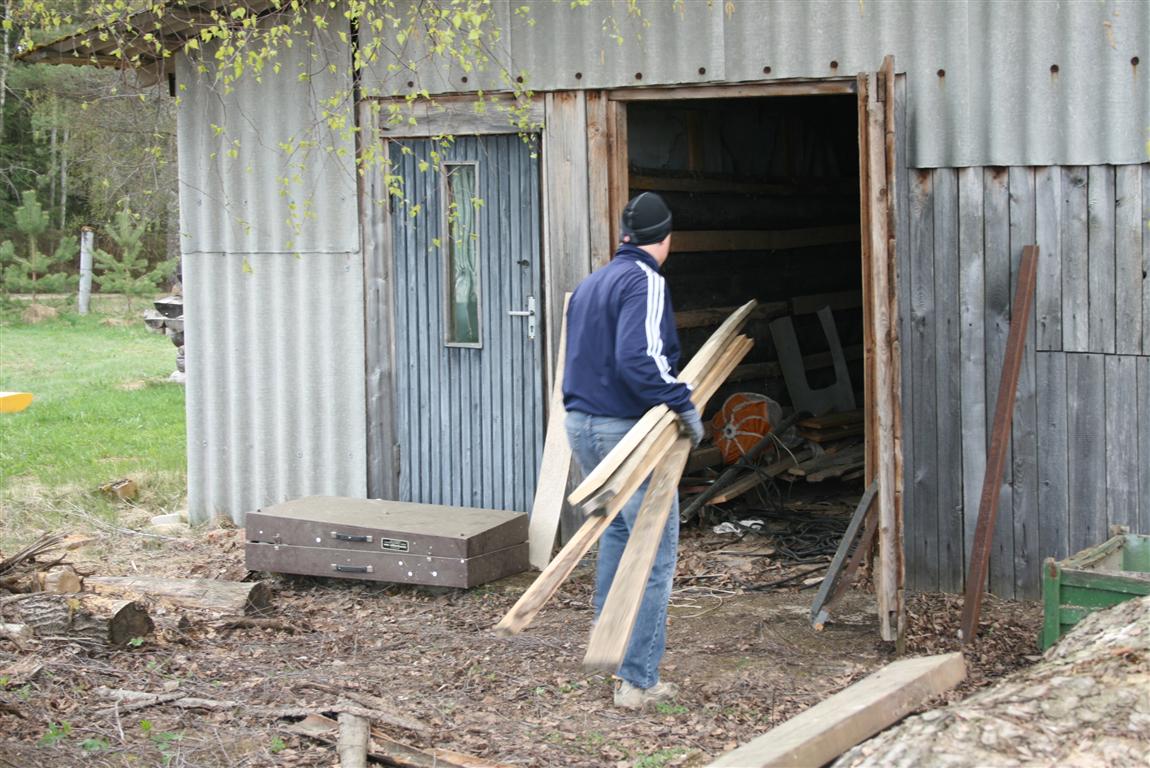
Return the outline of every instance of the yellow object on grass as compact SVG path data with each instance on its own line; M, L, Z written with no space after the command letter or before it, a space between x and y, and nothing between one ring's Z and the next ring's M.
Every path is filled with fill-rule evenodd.
M26 409L33 399L33 394L21 392L0 392L0 413L14 413L22 411Z

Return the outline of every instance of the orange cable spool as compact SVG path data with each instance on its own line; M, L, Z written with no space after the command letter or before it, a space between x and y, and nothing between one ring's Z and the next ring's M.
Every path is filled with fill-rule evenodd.
M728 398L712 422L715 445L719 448L725 464L734 464L756 445L772 429L772 415L777 421L782 409L776 402L765 396L755 393L736 393Z

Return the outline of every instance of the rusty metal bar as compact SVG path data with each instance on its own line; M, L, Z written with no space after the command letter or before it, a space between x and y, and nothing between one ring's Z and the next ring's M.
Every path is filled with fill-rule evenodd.
M1014 300L1011 306L1011 320L994 417L988 460L980 501L978 518L967 577L961 625L961 638L963 643L971 643L976 633L986 581L988 563L1007 452L1011 441L1012 416L1023 355L1027 329L1035 295L1038 246L1024 246Z

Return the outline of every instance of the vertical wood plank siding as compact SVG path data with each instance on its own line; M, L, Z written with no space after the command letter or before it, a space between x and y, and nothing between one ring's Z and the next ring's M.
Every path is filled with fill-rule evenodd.
M1003 486L991 560L989 589L999 596L1035 599L1040 594L1039 565L1047 555L1060 558L1106 539L1109 525L1125 525L1135 532L1150 533L1150 281L1150 233L1150 165L1131 166L978 168L911 170L904 200L910 227L900 273L909 301L902 334L912 348L905 383L904 419L907 425L907 577L910 588L958 591L963 583L985 467L989 419L993 413L1015 279L1023 245L1036 242L1040 248L1038 291L1026 345L1013 420L1011 456Z

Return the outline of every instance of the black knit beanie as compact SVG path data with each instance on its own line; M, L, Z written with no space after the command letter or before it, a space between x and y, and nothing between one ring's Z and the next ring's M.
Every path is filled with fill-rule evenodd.
M621 233L625 242L635 245L645 245L660 242L672 231L672 213L660 196L653 192L643 192L628 202L622 213L621 222Z

